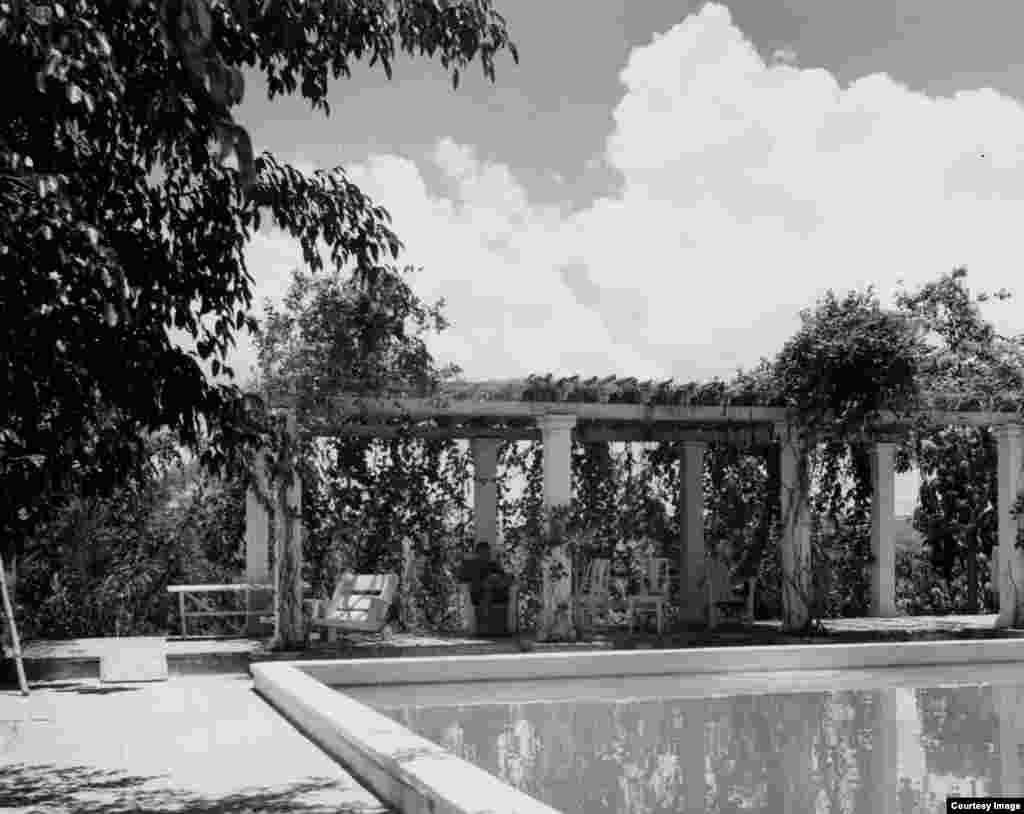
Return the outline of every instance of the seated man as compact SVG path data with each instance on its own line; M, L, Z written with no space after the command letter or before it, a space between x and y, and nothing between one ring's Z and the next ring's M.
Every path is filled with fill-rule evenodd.
M458 580L468 584L472 604L482 610L481 617L488 618L490 606L509 603L510 589L514 581L513 577L505 573L499 564L491 559L490 545L485 541L479 541L475 548L475 558L466 560L462 565L458 574Z

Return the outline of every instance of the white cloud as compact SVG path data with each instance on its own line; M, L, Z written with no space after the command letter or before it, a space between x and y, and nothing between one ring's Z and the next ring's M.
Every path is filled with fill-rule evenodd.
M431 192L417 163L399 156L377 156L350 171L353 178L389 209L408 251L402 261L425 267L414 284L424 299L445 298L453 328L433 345L442 362L456 361L474 378L541 372L699 378L728 374L775 352L798 325L797 311L830 287L841 289L874 283L885 296L901 277L912 287L960 264L969 265L973 287L1014 289L1019 251L1015 235L1024 214L1024 107L992 90L964 91L951 98L930 98L884 75L867 76L843 88L828 71L796 67L796 54L783 54L765 63L722 6L711 4L643 47L634 49L620 75L624 87L602 162L621 175L620 191L568 216L565 208L535 205L507 165L481 160L472 148L443 138L430 159L449 181L445 194ZM276 289L299 257L273 237L250 250L250 264L261 288ZM989 312L1004 323L1023 314L1015 304Z

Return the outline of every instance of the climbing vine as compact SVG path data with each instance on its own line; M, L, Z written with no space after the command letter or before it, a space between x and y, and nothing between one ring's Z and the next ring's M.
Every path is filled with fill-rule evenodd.
M923 291L897 299L897 310L883 309L872 288L840 297L830 293L802 315L803 325L775 358L731 380L692 386L684 397L694 404L759 404L789 407L792 417L787 436L749 444L713 443L707 448L705 480L707 540L732 542L741 572L761 577L760 604L767 613L780 602L771 592L779 579L778 540L802 510L810 523L811 559L797 564L793 588L809 612L804 621L811 626L819 616L866 611L870 567L871 454L874 424L884 410L906 416L937 388L950 385L955 356L976 381L1018 386L1013 371L1024 368L1007 343L991 349L1002 340L975 324L981 318L962 298L962 274L956 272ZM504 442L499 449L498 497L507 567L520 577L523 626L532 624L539 609L544 557L553 545L570 545L576 572L584 560L599 554L621 562L628 571L640 550L639 541L678 561L679 524L675 509L679 485L680 444L573 444L572 456L573 502L567 507L545 512L541 445L533 442ZM406 438L394 441L347 440L334 444L333 464L308 478L324 485L324 496L306 501L309 559L342 549L358 562L384 562L395 553L386 541L412 534L420 556L430 558L431 592L443 595L457 561L471 539L469 505L470 459L464 446ZM922 461L922 442L952 446L933 431L917 425L898 442L897 471ZM794 494L782 495L779 444L795 446L796 478ZM548 377L531 379L521 398L540 401L561 398L561 386ZM581 384L581 400L600 399L603 382ZM309 515L313 512L333 511L333 520L319 524ZM626 388L617 398L628 403L642 403ZM948 455L935 461L935 472L949 470ZM679 397L656 390L649 402ZM942 340L929 345L924 327ZM325 583L334 576L325 568Z

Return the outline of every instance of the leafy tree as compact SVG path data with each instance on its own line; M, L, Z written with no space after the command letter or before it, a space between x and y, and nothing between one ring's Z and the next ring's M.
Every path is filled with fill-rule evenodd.
M911 442L921 473L920 504L914 515L914 526L925 535L930 558L950 583L957 564L966 570L967 612L979 611L978 553L989 559L998 540L997 515L997 448L989 428L946 427L921 429ZM972 407L995 407L999 401L1024 393L1024 349L1021 338L1002 337L982 315L980 305L993 298L1004 301L1012 296L1007 291L971 293L966 284L967 271L961 267L912 293L904 291L897 298L897 306L926 329L927 346L922 355L921 374L933 392L963 394Z
M773 377L786 402L797 409L808 426L829 426L833 431L848 432L862 428L866 421L883 409L898 410L916 406L919 395L918 364L922 347L911 325L902 315L882 308L871 287L863 292L849 292L841 301L831 290L811 309L801 312L802 326L784 345L773 363Z
M921 472L920 503L914 515L915 527L926 536L926 545L931 562L941 572L947 583L953 582L955 565L964 568L967 588L966 609L970 614L979 612L978 554L990 559L998 540L997 506L998 494L996 445L990 429L950 427L932 431L920 443L919 467Z
M108 496L74 497L49 522L38 529L22 563L18 600L28 635L50 638L114 635L163 634L171 629L176 606L165 587L177 583L230 581L239 571L244 533L244 490L237 484L224 484L206 476L184 461L169 436L147 440L147 465L139 478L132 478Z
M457 84L460 71L477 58L493 80L495 56L504 49L517 56L502 19L487 0L377 0L308 2L228 0L75 0L47 3L5 0L0 5L0 62L8 87L0 130L0 371L8 397L0 401L0 488L6 496L0 515L0 536L18 546L63 493L113 488L145 459L139 431L169 426L185 446L198 447L205 428L212 437L204 461L215 468L232 462L223 445L256 440L245 423L246 407L224 361L239 330L255 328L244 248L251 234L267 217L299 242L308 268L320 271L322 241L335 268L348 268L364 289L388 284L400 245L386 215L337 168L305 176L267 152L254 156L250 137L230 116L243 94L242 69L256 69L266 77L271 97L299 92L315 110L328 111L328 80L349 74L351 62L367 59L389 73L397 51L439 58ZM195 349L180 348L168 335L171 328L183 331ZM210 382L200 362L229 379Z
M342 569L402 571L400 540L412 538L416 554L434 560L423 589L441 589L440 597L450 596L452 587L437 579L444 571L443 563L460 548L470 520L466 499L468 456L455 441L423 440L407 435L405 421L392 422L390 439L350 436L305 439L300 446L298 473L303 485L304 564L307 578L318 593L329 592ZM423 305L410 286L407 273L385 268L372 288L338 272L316 276L295 270L289 290L280 308L267 303L265 323L257 339L263 387L293 391L302 404L340 390L349 393L427 395L458 368L437 369L425 343L428 335L446 328L440 304ZM443 625L445 609L430 607L426 615ZM300 412L300 430L316 431Z

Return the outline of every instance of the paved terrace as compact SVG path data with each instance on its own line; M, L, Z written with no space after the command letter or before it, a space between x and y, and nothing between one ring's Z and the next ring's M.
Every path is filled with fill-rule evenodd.
M13 689L0 691L0 811L27 814L149 814L186 811L207 814L240 814L257 811L296 814L367 814L391 811L300 733L251 689L251 679L238 675L174 677L161 683L110 685L91 679L36 684L30 697L24 699Z
M156 683L104 684L97 680L101 655L131 643L132 639L86 639L58 642L32 642L25 647L29 676L35 679L30 698L22 698L15 689L12 669L0 694L0 810L30 814L122 814L197 811L206 814L238 814L253 811L305 814L367 814L389 810L253 692L248 670L250 662L275 658L355 658L623 648L659 648L728 645L1008 637L1024 637L1024 631L994 629L995 615L836 620L828 622L826 634L808 637L782 635L779 623L759 623L752 629L680 632L660 637L617 630L578 645L543 645L524 638L488 640L406 634L355 637L339 645L314 647L304 654L270 654L261 642L250 640L169 640L168 645L170 680Z

